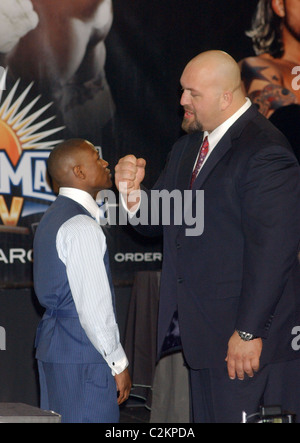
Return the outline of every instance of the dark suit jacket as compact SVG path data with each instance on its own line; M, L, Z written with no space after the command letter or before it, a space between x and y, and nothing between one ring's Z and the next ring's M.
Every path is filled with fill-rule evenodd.
M164 256L162 273L158 333L158 347L160 351L175 310L178 306L180 330L184 355L189 366L194 369L220 367L225 364L228 342L236 328L263 338L262 364L300 357L299 353L292 349L292 329L300 324L300 272L297 254L300 237L300 171L298 163L286 139L269 121L259 114L255 107L251 106L235 123L217 145L204 165L194 185L194 190L204 190L204 232L200 237L186 237L187 226L137 226L138 231L148 235L164 234ZM193 167L200 148L203 134L198 133L181 138L174 146L165 169L154 189L179 190L188 190Z

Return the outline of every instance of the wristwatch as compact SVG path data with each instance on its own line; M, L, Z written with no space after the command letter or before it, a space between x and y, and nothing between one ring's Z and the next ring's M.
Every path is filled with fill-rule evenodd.
M239 336L242 340L247 342L250 341L251 341L258 338L259 337L254 336L253 334L237 330L237 332Z

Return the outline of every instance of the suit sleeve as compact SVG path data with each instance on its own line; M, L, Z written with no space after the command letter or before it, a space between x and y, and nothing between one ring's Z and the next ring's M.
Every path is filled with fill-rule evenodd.
M285 148L278 146L271 146L261 150L251 157L240 183L241 213L244 237L243 282L238 314L237 318L236 329L248 332L263 338L267 338L269 327L290 275L291 270L297 259L297 253L300 236L300 169L295 157Z

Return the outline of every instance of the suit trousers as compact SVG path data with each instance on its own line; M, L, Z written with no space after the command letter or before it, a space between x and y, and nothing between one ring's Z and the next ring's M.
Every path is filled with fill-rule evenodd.
M107 364L61 364L45 363L38 360L38 365L41 390L41 409L54 411L62 416L62 423L117 423L119 420L119 407L117 403L117 392L115 380Z
M195 423L241 423L244 411L248 416L258 412L260 406L267 406L276 405L281 406L283 411L287 411L297 415L296 421L300 424L300 359L292 361L270 364L261 369L252 379L245 375L244 381L236 379L231 381L228 375L226 366L222 369L210 369L194 370L190 369L191 407L191 421Z

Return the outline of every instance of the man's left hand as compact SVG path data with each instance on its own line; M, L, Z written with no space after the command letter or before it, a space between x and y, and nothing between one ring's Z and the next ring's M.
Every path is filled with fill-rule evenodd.
M262 339L258 338L248 342L242 340L237 332L235 332L229 341L228 347L228 351L227 356L225 360L227 363L228 372L230 379L234 380L237 376L239 380L244 380L245 374L252 378L259 369L260 363L260 359L262 351L263 346Z
M131 391L132 384L128 369L128 368L118 375L115 375L115 379L117 388L118 396L118 405L120 405L128 399Z

